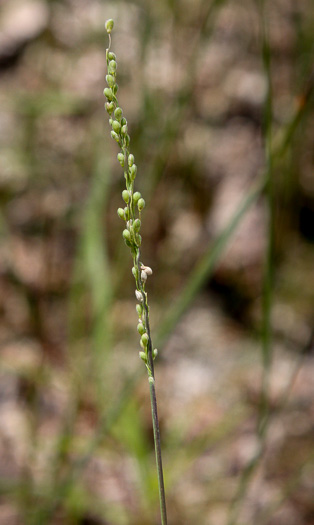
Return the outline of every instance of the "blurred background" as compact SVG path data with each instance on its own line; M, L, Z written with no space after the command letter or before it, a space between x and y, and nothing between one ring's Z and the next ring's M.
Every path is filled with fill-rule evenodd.
M0 523L8 525L78 524L91 525L150 525L159 524L158 497L146 368L138 357L139 347L131 257L121 238L123 224L115 212L122 203L123 178L104 106L106 32L103 25L108 17L115 20L112 48L118 59L119 102L127 118L138 171L136 188L144 197L142 261L155 271L147 286L154 344L159 350L156 373L169 520L172 525L314 525L314 355L313 329L314 311L314 186L313 55L314 13L312 1L160 0L109 1L95 0L1 0L0 5L0 191L1 203L0 226Z

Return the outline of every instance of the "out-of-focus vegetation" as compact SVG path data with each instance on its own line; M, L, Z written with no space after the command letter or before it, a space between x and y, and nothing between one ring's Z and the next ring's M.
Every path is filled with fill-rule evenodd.
M148 287L154 343L160 351L156 367L169 518L171 525L250 525L309 525L314 522L313 477L313 317L314 305L313 50L314 18L312 0L236 1L221 0L112 2L97 0L12 0L0 3L0 194L1 200L0 293L0 522L10 525L75 524L146 525L158 524L158 498L147 382L139 359L131 260L121 238L121 222L117 216L124 181L116 159L117 145L110 140L103 95L107 38L103 23L112 16L116 23L112 49L119 57L119 100L127 116L138 169L137 186L149 204L143 218L143 260L155 270Z

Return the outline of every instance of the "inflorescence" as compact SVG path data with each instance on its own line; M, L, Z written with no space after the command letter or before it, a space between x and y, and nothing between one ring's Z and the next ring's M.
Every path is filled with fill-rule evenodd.
M137 167L134 161L134 155L129 152L130 138L128 134L128 125L117 99L118 85L116 81L117 66L116 55L110 51L111 43L111 32L115 23L110 18L105 25L109 38L109 46L106 52L107 73L106 80L108 86L104 90L104 94L107 100L105 108L109 115L109 123L112 129L111 136L118 144L120 148L117 158L120 164L124 169L124 175L126 183L126 189L121 193L125 206L118 208L117 212L119 217L126 223L122 235L125 243L130 249L133 260L132 272L136 285L135 294L138 302L136 309L139 320L137 327L140 336L140 344L143 350L138 353L146 365L150 377L153 377L152 361L157 355L157 349L152 351L149 324L149 310L145 286L148 276L152 275L152 269L140 262L140 248L142 239L140 234L141 222L141 213L145 206L145 202L140 193L134 190L134 183L137 173Z

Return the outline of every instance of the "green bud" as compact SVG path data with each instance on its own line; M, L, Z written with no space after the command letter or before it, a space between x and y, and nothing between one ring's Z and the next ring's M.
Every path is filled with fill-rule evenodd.
M124 167L124 154L120 152L119 154L118 152L117 158L121 166Z
M141 351L139 352L139 356L146 364L147 362L147 357L145 352Z
M119 143L120 141L119 135L114 131L111 131L111 137Z
M117 213L120 218L125 220L125 216L124 211L122 208L118 208Z
M141 225L141 221L138 219L136 219L133 224L133 228L135 232L138 232L140 229Z
M130 142L130 137L127 133L124 138L125 143L127 147L129 146Z
M111 60L108 65L108 70L109 74L114 74L116 73L117 65L116 61L115 60Z
M149 338L147 334L148 333L143 333L142 337L141 335L141 340L145 348L148 344Z
M122 135L126 135L127 131L127 125L123 125L121 129L121 131Z
M138 271L137 267L132 267L132 273L135 279L137 280L138 276Z
M141 317L143 310L142 306L139 304L136 305L136 310L139 317Z
M114 109L114 103L112 102L109 103L108 101L105 105L106 110L109 114L110 115L111 115Z
M118 106L115 110L114 115L117 120L120 120L122 117L123 112L121 108L119 107Z
M130 195L128 191L127 190L123 190L122 195L122 197L126 204L127 203L128 203L130 199Z
M128 166L131 167L134 163L134 155L132 154L131 153L128 157Z
M124 210L124 212L126 220L129 220L130 216L130 213L128 207L125 207Z
M135 192L133 195L133 202L136 204L139 200L140 198L141 200L141 193L139 192Z
M152 353L153 357L153 359L157 359L156 358L158 354L158 352L157 348L155 348Z
M127 121L125 117L124 116L121 120L121 125L124 126L122 125L127 125Z
M115 96L118 91L118 87L119 88L118 84L114 84L112 88L112 90L114 94Z
M104 94L109 101L112 101L113 97L114 96L112 91L111 88L105 88L103 94L104 92Z
M111 60L116 60L116 56L115 53L111 52L109 52L108 55L108 59Z
M105 27L108 34L110 34L113 29L114 25L114 23L113 19L108 19L105 24Z
M106 75L106 81L109 87L112 88L115 84L115 80L113 76L111 75Z
M144 209L145 205L145 200L142 198L140 198L138 202L138 210L140 211Z
M136 176L137 172L137 167L134 163L129 169L129 173L132 180L134 180Z
M145 332L145 328L143 324L144 323L138 323L137 328L138 331L140 335L143 335Z
M129 241L131 240L131 236L129 230L125 229L124 228L122 235L124 239L124 240Z
M138 234L137 233L135 237L137 245L140 246L142 242L142 238L141 235Z
M112 127L115 132L118 133L120 132L121 128L121 127L120 123L116 120L115 119L112 123Z

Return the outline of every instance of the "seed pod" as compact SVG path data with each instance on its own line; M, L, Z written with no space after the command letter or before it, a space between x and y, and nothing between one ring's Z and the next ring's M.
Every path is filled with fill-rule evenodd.
M136 310L139 317L141 317L143 310L142 306L138 304L136 306Z
M104 92L104 94L109 101L112 101L113 99L113 93L111 89L112 88L105 88L103 94Z
M137 172L137 168L136 164L134 164L129 168L129 172L132 180L134 180L136 176Z
M128 241L132 240L131 239L131 235L129 231L130 230L124 229L122 234L124 239Z
M115 132L118 133L120 132L121 128L121 127L120 123L116 120L115 119L112 123L112 127Z
M141 221L138 219L136 219L133 224L134 231L137 232L140 230L141 225Z
M136 204L139 200L141 197L141 193L139 192L135 192L133 195L133 202Z
M130 197L130 195L128 191L127 190L123 190L122 195L122 197L126 204L127 202L128 204Z
M120 153L117 154L117 158L121 166L124 167L124 154L120 152Z
M108 19L105 24L105 27L108 34L110 34L113 29L114 25L114 23L113 19Z
M112 102L106 102L105 107L105 108L109 115L111 115L114 109L114 103Z
M131 153L128 157L128 166L131 167L134 163L134 155L132 154Z
M106 75L106 81L109 87L112 88L115 84L115 80L113 76L111 75Z
M116 140L116 142L120 143L120 139L118 134L114 131L112 129L111 133L111 137L115 140Z
M109 74L113 74L115 75L117 67L117 62L115 60L111 60L108 65L108 70Z
M138 210L140 211L144 209L145 205L145 200L142 198L140 198L138 202Z
M141 340L145 348L147 346L149 339L148 335L149 334L145 333L141 336Z
M121 108L119 107L118 106L115 110L114 115L117 120L120 120L122 116L123 112Z
M125 220L125 216L124 211L122 208L118 208L117 213L120 218L124 220Z
M138 322L137 329L140 335L143 335L145 332L145 328L143 324L143 323L140 322L139 324Z

